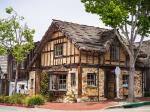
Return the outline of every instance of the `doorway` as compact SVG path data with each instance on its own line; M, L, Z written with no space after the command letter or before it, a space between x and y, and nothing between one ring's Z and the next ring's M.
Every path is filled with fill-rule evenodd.
M114 71L110 70L107 70L105 76L106 74L106 78L105 82L106 80L106 85L105 90L106 88L106 95L107 93L106 97L109 99L114 99L115 97L115 75Z

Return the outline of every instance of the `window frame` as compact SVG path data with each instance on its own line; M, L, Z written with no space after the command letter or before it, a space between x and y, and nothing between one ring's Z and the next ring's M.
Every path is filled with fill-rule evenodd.
M67 91L67 74L50 74L49 79L49 91ZM55 78L55 85L52 85L56 87L53 89L52 86L51 77L54 76ZM59 78L62 76L63 78L65 75L66 79ZM65 84L60 84L60 83L61 82L65 82ZM61 87L66 87L64 88L60 88L60 85L61 85Z
M111 61L119 61L120 59L120 51L119 46L112 46L110 52L111 57L110 55L111 58Z
M122 78L123 82L122 83L123 87L128 87L129 83L129 75L123 75L123 80Z
M54 57L62 57L63 55L63 44L61 43L57 44L55 44L54 47ZM56 48L59 47L61 46L61 49L59 50ZM61 53L60 54L60 52L61 52Z
M96 73L87 73L87 86L95 86L96 88ZM92 83L94 80L94 84L89 84L89 80L91 81L91 79L89 79L88 80L88 75L93 75L94 77L92 80ZM91 78L91 76L89 77ZM91 82L90 82L90 83L91 83Z

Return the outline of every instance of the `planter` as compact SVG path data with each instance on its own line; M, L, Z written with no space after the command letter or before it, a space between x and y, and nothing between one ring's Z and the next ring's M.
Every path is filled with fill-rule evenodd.
M90 96L98 96L98 88L96 87L94 88L87 88L87 95Z

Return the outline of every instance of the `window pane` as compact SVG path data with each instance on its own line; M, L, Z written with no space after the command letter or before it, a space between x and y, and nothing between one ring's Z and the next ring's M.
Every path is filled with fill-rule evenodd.
M55 56L62 56L62 54L63 44L57 44L59 45L55 45Z
M96 74L92 73L94 74L89 73L88 75L87 73L87 85L91 85L94 86L92 85L96 86Z
M66 75L59 75L59 89L66 89Z
M56 75L50 75L50 90L55 89L56 89Z
M112 46L111 49L111 59L112 61L115 60L113 61L119 60L119 47L117 46Z

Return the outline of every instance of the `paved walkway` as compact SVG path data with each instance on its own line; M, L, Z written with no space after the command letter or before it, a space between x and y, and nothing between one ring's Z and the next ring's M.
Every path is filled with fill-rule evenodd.
M125 112L125 110L129 110L133 112L137 112L137 110L133 111L134 108L129 109L119 108L114 108L103 110L106 108L111 107L109 106L114 106L121 105L125 103L124 100L108 100L106 101L93 102L77 103L51 103L49 102L45 103L45 105L38 106L38 108L26 108L22 107L6 106L0 105L0 112L69 112L67 111L72 112L102 112ZM150 101L150 97L145 97L141 98L138 98L139 100L144 101ZM148 105L148 108L139 108L142 109L141 111L138 110L138 112L143 112L144 111L142 110L146 110L146 112L150 112L150 108L149 108L150 106Z
M77 103L56 103L46 102L45 105L38 106L38 108L50 109L59 110L99 110L107 108L111 106L115 106L124 104L127 103L123 100L108 100L106 101L93 102ZM150 101L150 97L141 97L143 98L137 98L141 101Z
M46 102L48 103L44 103L46 104L38 107L41 108L49 109L60 110L98 110L106 108L110 106L114 106L118 104L114 102L93 102L79 103L54 103Z

